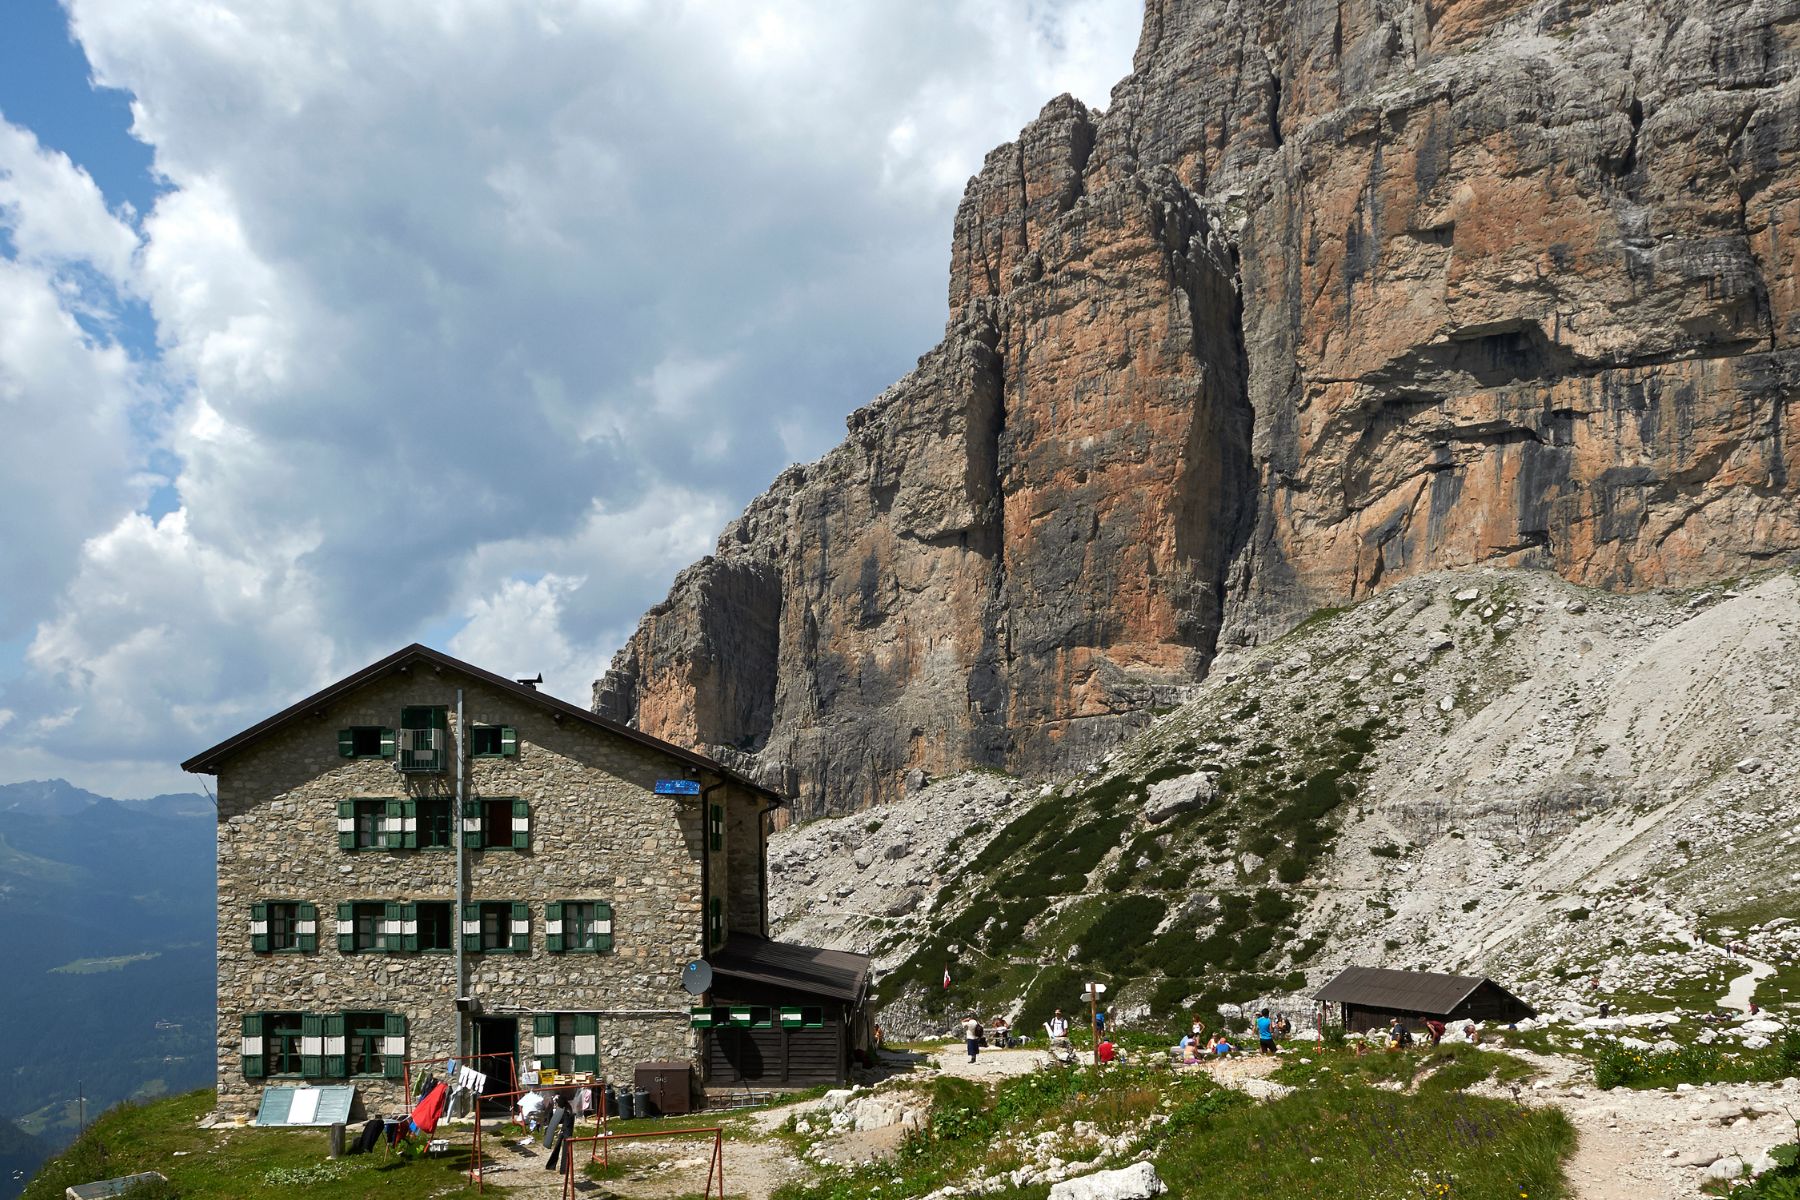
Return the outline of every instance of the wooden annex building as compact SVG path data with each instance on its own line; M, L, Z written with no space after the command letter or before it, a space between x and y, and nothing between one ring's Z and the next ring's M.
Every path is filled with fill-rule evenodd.
M801 1087L845 1082L855 1053L867 1053L871 1042L865 1009L871 961L867 955L797 946L746 933L735 933L724 948L709 956L712 973L711 1008L696 1009L693 1022L701 1030L703 1077L707 1087Z
M1537 1015L1535 1009L1491 979L1429 972L1349 966L1314 995L1324 1005L1338 1004L1340 1023L1346 1032L1362 1032L1391 1025L1396 1017L1415 1031L1430 1017L1450 1025L1469 1021L1508 1024Z

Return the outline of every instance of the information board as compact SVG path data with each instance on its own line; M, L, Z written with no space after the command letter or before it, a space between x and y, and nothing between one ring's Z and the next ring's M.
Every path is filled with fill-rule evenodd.
M324 1126L347 1121L353 1106L356 1089L352 1085L318 1087L264 1087L255 1124L259 1126Z

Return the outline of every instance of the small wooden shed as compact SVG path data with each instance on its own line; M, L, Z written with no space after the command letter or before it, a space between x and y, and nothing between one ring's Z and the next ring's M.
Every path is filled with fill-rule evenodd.
M1419 1030L1427 1018L1435 1018L1449 1025L1471 1021L1508 1024L1537 1015L1534 1008L1489 978L1383 968L1348 967L1314 995L1319 1002L1339 1005L1341 1023L1347 1032L1361 1032L1390 1025L1397 1016L1411 1029Z
M694 1023L701 1031L705 1083L709 1086L805 1087L846 1082L854 1050L867 1050L868 1026L866 1007L871 960L867 955L802 946L735 932L724 947L710 956L713 977L710 1006L694 1010Z

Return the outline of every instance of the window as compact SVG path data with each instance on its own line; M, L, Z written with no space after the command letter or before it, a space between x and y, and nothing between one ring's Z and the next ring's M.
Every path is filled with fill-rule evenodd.
M447 708L443 706L410 706L402 709L398 765L403 772L435 772L444 770L448 762Z
M546 905L546 950L553 953L570 952L602 953L612 950L612 909L608 903L595 901L566 901Z
M556 1014L539 1014L533 1018L533 1042L532 1051L536 1069L554 1069L560 1072L598 1071L597 1036L597 1016L578 1012Z
M448 798L428 798L414 801L415 817L416 845L420 848L451 848L454 844L452 838L452 801Z
M338 905L338 944L341 953L376 953L403 949L402 930L404 918L401 905L381 902L352 902Z
M340 730L338 734L339 755L348 758L394 758L396 744L395 731L389 728L364 726Z
M407 1023L404 1014L376 1012L329 1013L265 1012L243 1015L242 1063L245 1077L296 1076L312 1079L340 1079L360 1075L379 1075L389 1079L402 1079L407 1046Z
M393 841L389 841L389 800L364 798L339 801L337 823L340 849L349 850L365 850L380 849L389 845L398 846L402 844L397 833Z
M448 902L421 902L412 906L415 912L416 948L423 952L449 952L454 950L453 935L452 904Z
M710 849L715 852L723 850L724 826L724 807L720 804L710 805L709 823Z
M350 1012L343 1014L346 1060L343 1077L385 1076L384 1047L387 1031L387 1014L380 1012Z
M529 849L531 829L529 803L521 798L470 797L465 799L463 827L466 847L473 849Z
M287 901L272 901L251 905L251 925L252 947L255 952L312 952L317 950L317 931L316 910L313 905Z
M462 925L464 951L508 953L529 953L530 918L529 906L521 902L490 902L465 902Z
M470 754L474 757L510 757L517 755L517 737L514 727L478 724L471 727Z

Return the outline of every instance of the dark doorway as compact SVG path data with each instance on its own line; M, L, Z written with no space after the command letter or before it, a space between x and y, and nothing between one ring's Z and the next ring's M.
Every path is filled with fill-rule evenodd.
M480 1017L475 1019L475 1053L484 1056L471 1065L487 1076L482 1105L484 1113L512 1108L513 1101L506 1096L515 1089L518 1040L518 1019L512 1018ZM484 1057L497 1054L507 1056L503 1058Z

